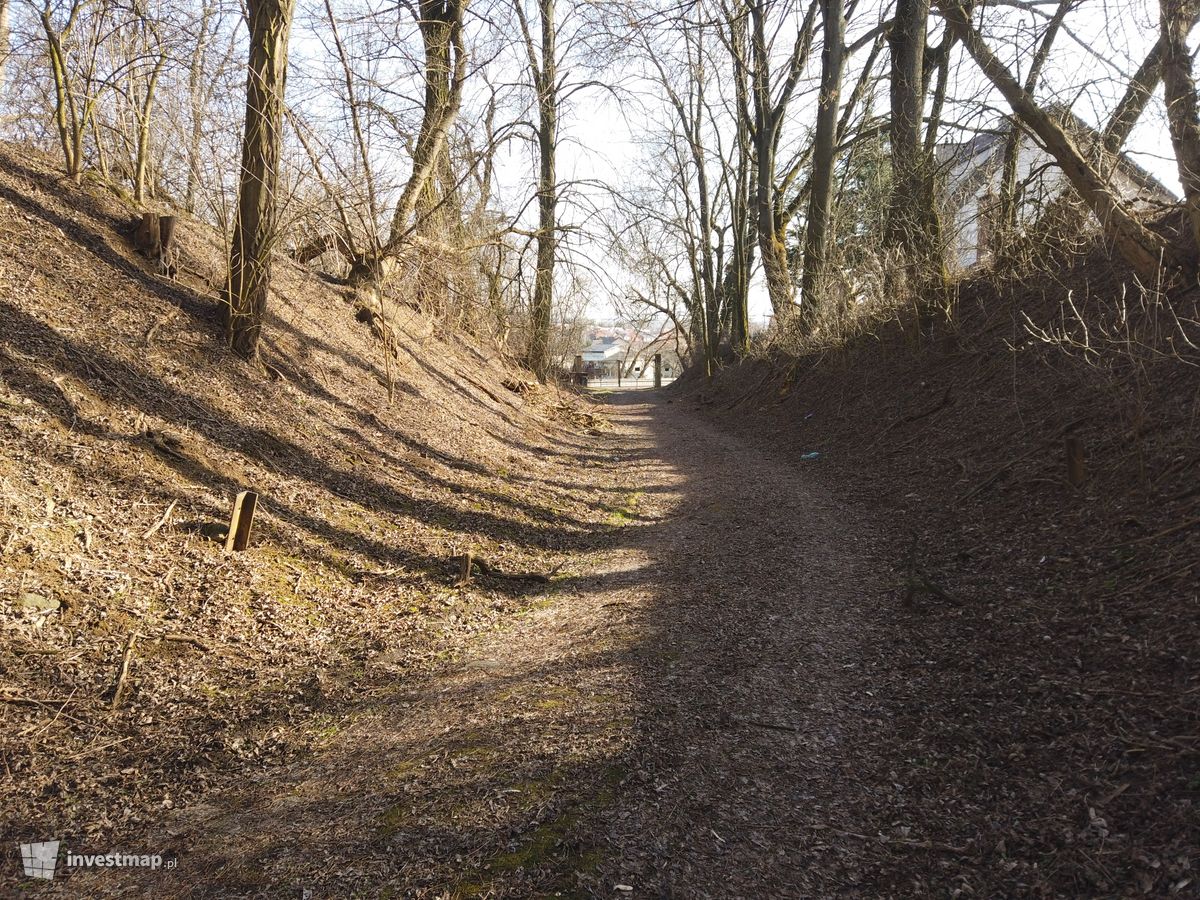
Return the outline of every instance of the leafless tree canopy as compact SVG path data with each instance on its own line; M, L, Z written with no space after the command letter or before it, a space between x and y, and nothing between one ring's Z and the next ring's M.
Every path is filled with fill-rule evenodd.
M224 288L232 345L252 357L268 303L271 254L282 253L355 286L381 311L385 301L416 304L455 326L491 335L544 379L562 364L562 335L583 307L639 308L655 322L669 322L689 359L708 371L751 347L751 308L770 306L776 330L807 336L833 333L882 303L940 303L969 243L974 260L1019 259L1032 242L1098 229L1140 278L1192 277L1200 231L1200 139L1190 37L1198 11L1179 0L1012 2L974 6L955 1L703 0L689 5L561 0L418 0L385 6L354 0L246 5L220 0L0 0L0 119L8 136L53 149L70 178L96 177L141 209L185 210L229 234L230 273ZM1126 152L1132 134L1156 122L1167 123L1191 227L1184 247L1146 220L1173 199ZM998 142L995 195L979 193L969 171L981 148ZM628 134L614 158L598 159L595 138ZM1043 187L1050 167L1062 176L1060 190Z

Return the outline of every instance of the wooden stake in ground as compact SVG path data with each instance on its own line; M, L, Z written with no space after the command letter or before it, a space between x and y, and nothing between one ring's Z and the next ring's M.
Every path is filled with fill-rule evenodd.
M467 585L471 580L473 561L473 553L468 550L461 558L461 563L459 585Z
M1065 453L1068 482L1074 487L1080 487L1086 479L1086 471L1084 449L1082 439L1076 436L1066 436L1065 441Z
M242 491L236 497L231 515L230 523L225 545L225 551L241 551L247 549L258 499L257 493L250 491Z
M654 388L661 388L662 384L662 360L661 353L656 353L653 358L654 374Z

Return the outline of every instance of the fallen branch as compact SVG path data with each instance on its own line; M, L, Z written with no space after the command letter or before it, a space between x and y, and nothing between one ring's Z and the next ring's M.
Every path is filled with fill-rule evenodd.
M452 561L458 563L460 571L459 585L469 583L473 570L485 576L510 580L516 580L533 581L541 583L550 583L553 572L549 575L540 573L505 573L489 563L483 558L468 553L463 555L452 557Z
M1096 549L1117 549L1123 547L1150 542L1177 532L1195 527L1200 524L1200 516L1167 528L1153 534L1139 538L1119 543L1104 546Z
M875 440L867 449L870 450L877 446L892 429L900 425L915 422L928 417L950 405L953 385L949 385L946 389L940 401L926 410L895 419L879 433Z
M889 838L882 835L875 836L839 829L827 825L818 824L809 826L815 830L825 830L839 835L876 843L914 848L918 849L939 850L944 852L962 855L967 853L968 848L930 840L919 841L897 838Z
M795 726L766 722L752 719L736 718L731 718L730 721L739 724L762 728L772 730L794 733L801 733L803 730Z
M133 632L129 636L125 644L120 665L114 687L113 696L110 707L115 710L119 705L124 693L126 680L130 669L134 645L139 636L138 632Z
M1086 420L1091 416L1084 416L1066 424L1052 436L1036 444L1025 453L1006 462L983 481L958 499L958 503L965 502L981 492L1014 467L1017 463L1021 462L1052 444Z
M454 373L459 377L482 392L499 405L511 406L510 402L503 399L484 385L481 382L458 369L454 369Z
M160 640L168 642L183 643L190 644L205 652L212 652L214 646L192 635L176 633L169 633L161 636Z
M160 530L167 522L176 505L177 500L172 500L160 519L142 536L145 541L150 538Z

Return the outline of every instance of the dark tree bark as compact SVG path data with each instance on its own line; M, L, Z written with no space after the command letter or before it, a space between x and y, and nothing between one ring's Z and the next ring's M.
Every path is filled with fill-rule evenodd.
M256 355L270 288L271 254L276 237L278 163L281 151L283 110L289 36L295 0L248 0L250 43L247 89L247 102L242 151L241 175L231 250L225 321L230 346L239 354L250 359Z
M537 197L539 217L534 285L530 314L530 330L525 361L542 382L548 378L551 366L549 355L558 231L557 225L558 189L556 162L559 107L556 34L557 25L555 0L537 0L541 41L536 43L519 1L515 0L514 7L522 30L531 78L535 89L539 120L535 128L539 153L539 169Z
M896 12L888 38L891 51L891 72L890 95L891 115L890 134L893 180L893 192L889 211L888 234L890 242L905 253L907 264L917 268L917 283L927 282L934 268L941 270L939 224L935 205L932 166L922 135L925 78L924 67L929 0L898 0Z
M805 247L802 286L802 304L805 318L811 321L816 313L815 305L821 301L821 285L824 277L830 243L829 227L833 193L839 107L844 55L844 35L845 25L843 0L822 0L821 7L824 29L821 86L813 146L812 174L810 179L808 215L805 233Z
M1162 72L1170 132L1186 207L1190 220L1194 247L1200 250L1200 117L1192 68L1192 59L1186 40L1194 17L1193 4L1187 0L1160 0L1161 16Z

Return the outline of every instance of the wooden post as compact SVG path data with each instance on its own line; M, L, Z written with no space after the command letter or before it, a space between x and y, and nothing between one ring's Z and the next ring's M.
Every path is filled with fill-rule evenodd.
M1084 449L1082 439L1076 436L1067 436L1065 440L1065 451L1068 482L1075 487L1081 486L1086 479L1086 473Z
M237 496L234 503L225 548L227 552L232 550L241 551L247 549L258 499L257 493L250 491L242 491Z
M661 353L656 353L654 356L654 388L661 388L662 384L662 362Z
M461 557L459 585L465 585L471 582L473 559L473 553L468 551Z

